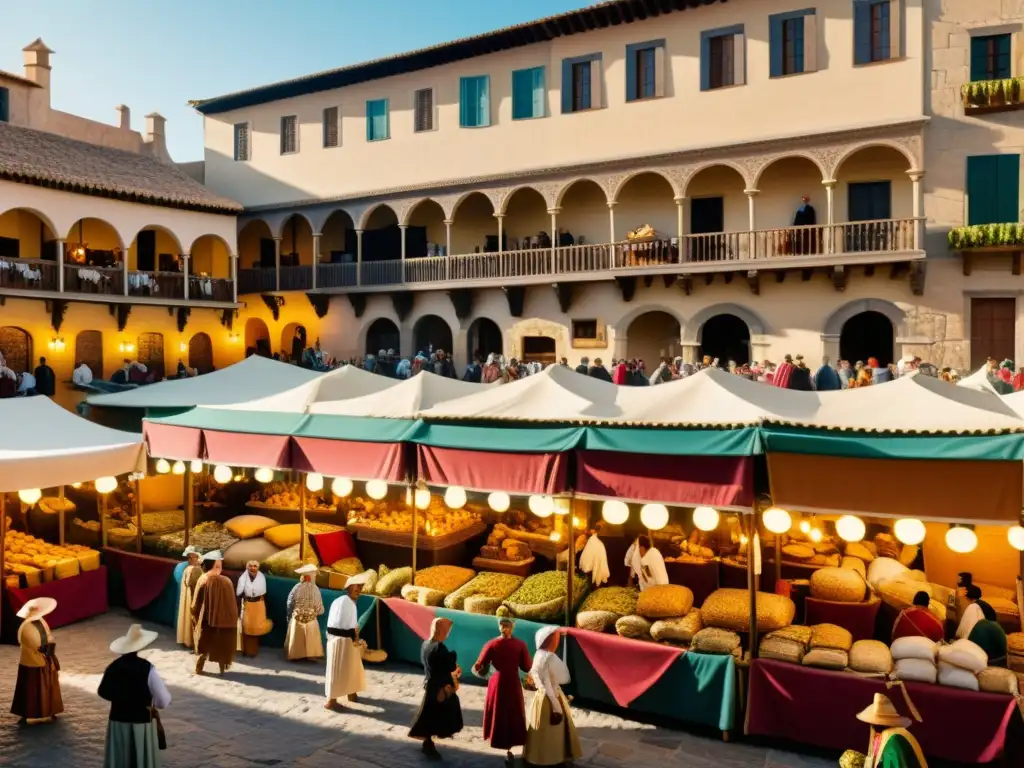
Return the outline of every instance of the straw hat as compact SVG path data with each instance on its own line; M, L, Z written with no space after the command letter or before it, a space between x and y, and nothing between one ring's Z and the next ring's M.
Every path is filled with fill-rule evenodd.
M857 715L857 719L868 724L883 727L908 727L912 720L899 714L889 699L884 694L876 693L872 704Z
M318 572L317 566L310 564L305 564L300 567L295 569L295 573L302 575L309 574Z
M345 584L345 588L365 585L369 579L368 573L364 572L348 577Z
M42 618L51 613L57 608L57 601L50 597L39 597L27 601L17 613L17 617L27 621L33 621Z
M126 635L118 638L111 643L110 649L113 653L122 655L137 652L145 648L156 640L158 636L158 632L145 630L138 624L134 624L129 629Z

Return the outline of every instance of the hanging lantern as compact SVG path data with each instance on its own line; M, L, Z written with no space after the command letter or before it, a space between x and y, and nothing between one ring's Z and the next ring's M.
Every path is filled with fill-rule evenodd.
M32 506L38 502L42 496L42 490L37 488L35 489L18 490L18 495L20 500L27 505Z
M815 528L810 531L809 538L814 543L818 543L822 541L823 537L822 530Z
M946 543L950 550L958 554L966 554L976 550L978 543L978 539L976 534L972 529L961 526L953 526L947 532L945 538Z
M556 543L560 541L562 537L561 533L558 531L552 531L549 535L549 540Z
M384 499L388 493L388 485L385 481L379 480L371 480L366 482L365 487L366 493L371 499L378 500Z
M155 467L155 469L158 474L168 474L171 470L171 465L166 459L162 458L157 460Z
M788 511L784 509L776 507L772 507L762 512L762 521L766 529L773 534L780 535L787 533L792 528L792 518Z
M619 500L605 500L602 506L602 517L604 521L612 525L622 525L628 520L629 514L629 508L627 504Z
M553 499L553 510L555 515L562 516L566 516L570 514L571 510L571 504L569 498L559 497Z
M546 518L552 515L554 511L554 502L551 496L543 495L534 495L529 497L528 504L530 511L538 517L542 518Z
M191 461L190 465L190 469L192 473L197 474L202 472L203 468L203 462L197 459Z
M183 461L178 460L173 463L172 468L172 473L175 475L182 475L185 473L186 469L185 465Z
M254 474L254 479L261 484L267 484L273 481L274 477L274 472L271 468L263 467L257 469Z
M1008 529L1008 541L1012 547L1020 551L1024 551L1024 527L1017 525Z
M896 521L894 525L894 535L903 545L918 545L924 540L926 533L926 529L924 523L918 519L910 518L904 518Z
M79 489L83 486L81 482L76 482L78 483L72 483L71 487L74 489Z
M337 477L332 481L331 490L333 495L340 498L344 498L350 495L353 490L353 482L347 478Z
M711 507L705 506L695 507L693 514L693 521L695 526L700 530L707 532L711 531L717 528L720 517L718 511Z
M97 479L94 483L94 486L97 492L104 495L114 491L118 485L116 477L106 476Z
M862 541L866 533L866 527L863 521L858 517L851 515L844 515L837 520L836 527L836 531L842 539L848 542L857 542Z
M307 489L311 492L316 493L322 490L324 486L324 480L323 475L316 473L307 474L305 483Z
M510 508L511 500L508 493L501 491L496 491L489 494L488 499L488 506L494 511L500 513L506 512Z
M224 484L231 482L233 475L231 468L225 465L219 465L214 468L213 478L217 483Z
M432 496L428 488L417 488L413 495L413 500L416 508L420 510L425 510L430 507Z
M581 530L586 528L586 522L581 518L577 516L573 516L573 527L577 529Z
M660 530L668 524L669 520L669 511L665 505L653 503L642 505L640 512L640 519L643 526L651 530Z
M234 483L235 482L242 482L245 480L245 476L242 472L238 472L240 473L234 475L232 479Z
M811 527L810 522L806 520L802 520L799 525L799 529L801 533L805 535L809 535L811 531Z
M452 509L461 509L467 502L467 497L465 489L459 486L451 486L446 489L444 496L444 501L447 506Z

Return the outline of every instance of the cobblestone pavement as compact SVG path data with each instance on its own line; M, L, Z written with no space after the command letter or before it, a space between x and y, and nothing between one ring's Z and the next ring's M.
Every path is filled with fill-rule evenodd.
M143 654L158 667L174 698L163 719L171 749L163 754L168 768L288 766L299 768L394 768L424 764L418 744L405 736L421 696L421 674L413 667L395 664L367 669L369 691L341 714L323 710L323 663L288 663L279 649L265 649L256 660L240 660L223 679L217 675L193 676L194 658L174 644L171 630L156 626L162 637ZM113 658L108 644L132 623L128 615L117 612L55 631L66 713L53 724L21 726L12 715L0 714L0 767L25 768L62 764L85 768L101 767L108 708L95 694L103 669ZM611 768L644 764L661 768L834 768L836 760L798 755L741 743L723 743L721 739L629 721L611 714L573 708L585 754L575 765ZM454 739L438 743L449 765L500 768L504 754L492 749L480 738L484 688L465 684L460 692L466 728ZM13 693L19 649L0 645L0 712L7 713Z

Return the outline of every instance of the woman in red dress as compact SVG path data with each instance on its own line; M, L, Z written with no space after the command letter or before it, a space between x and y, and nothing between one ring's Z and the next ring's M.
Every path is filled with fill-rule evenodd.
M484 646L473 670L478 677L487 677L489 667L492 671L489 678L483 718L483 737L489 741L492 748L507 750L506 762L511 765L514 760L511 748L524 745L526 738L526 724L524 699L519 672L529 672L532 664L528 648L523 641L513 637L514 622L508 618L499 618L499 624L501 635Z

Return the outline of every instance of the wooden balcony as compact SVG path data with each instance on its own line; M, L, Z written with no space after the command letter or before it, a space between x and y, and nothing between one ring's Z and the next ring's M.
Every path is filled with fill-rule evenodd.
M64 264L62 286L57 262L46 260L0 257L0 293L14 297L50 299L60 297L73 301L150 304L178 306L211 306L235 303L232 280L191 275L188 300L185 299L185 278L180 272L131 271L126 274L123 267L100 267L89 265Z
M897 219L726 233L698 234L664 240L594 244L394 260L367 260L359 264L322 264L318 266L315 290L333 292L368 292L390 287L418 290L446 287L486 287L540 283L555 280L562 282L612 279L617 277L810 268L923 260L925 253L919 246L920 219ZM273 269L240 270L239 293L275 291L277 283ZM312 266L281 268L280 290L313 290Z

